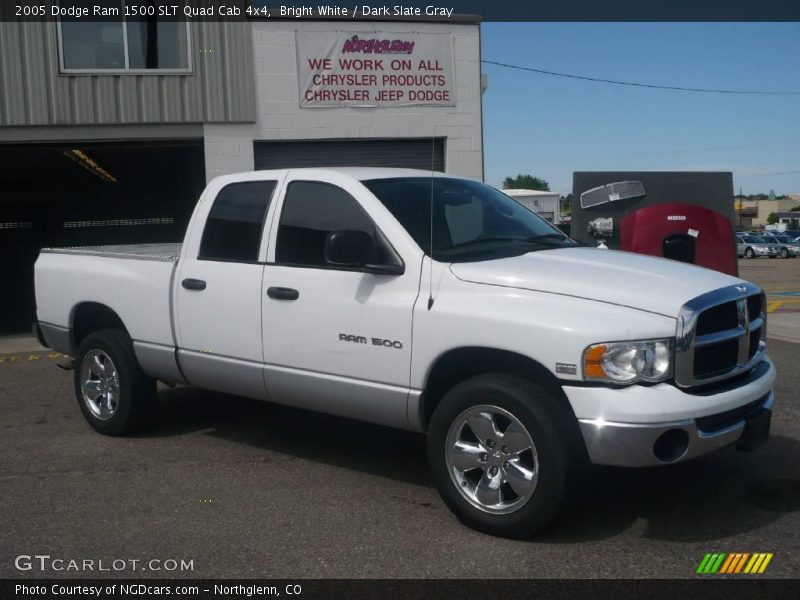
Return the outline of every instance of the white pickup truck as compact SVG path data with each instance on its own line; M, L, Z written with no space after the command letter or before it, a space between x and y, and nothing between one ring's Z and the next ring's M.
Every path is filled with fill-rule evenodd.
M200 197L182 244L44 249L36 264L37 331L44 345L74 356L75 391L83 415L99 433L126 434L143 422L155 399L156 381L197 386L428 434L429 466L445 503L468 525L496 535L529 537L554 516L569 482L586 462L633 467L677 463L730 445L749 451L768 438L775 370L766 353L766 305L763 290L741 279L679 262L581 246L501 192L474 180L414 170L359 168L260 171L215 178Z

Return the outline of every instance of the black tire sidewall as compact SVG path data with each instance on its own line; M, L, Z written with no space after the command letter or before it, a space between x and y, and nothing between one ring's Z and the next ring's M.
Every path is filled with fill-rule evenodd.
M154 398L155 390L155 382L151 380L142 372L134 354L132 342L124 331L116 330L103 330L89 334L81 343L77 353L74 375L75 391L81 411L89 424L97 431L106 435L118 436L133 432L141 426ZM83 359L90 350L101 350L107 354L114 364L118 376L120 391L117 407L113 415L107 420L100 419L93 414L84 401L80 382Z
M433 478L444 501L462 522L471 527L493 535L514 538L528 538L546 525L556 515L565 492L573 448L569 447L573 439L564 420L568 417L560 403L563 401L542 387L516 376L497 374L477 376L461 383L448 392L437 407L431 420L428 435L428 458ZM450 425L465 409L482 404L498 406L509 412L526 427L535 444L539 463L539 478L535 492L523 507L510 514L493 514L480 510L464 498L450 477L445 458L445 446Z
M754 258L754 253L752 249L748 248L745 252L745 257L750 259Z

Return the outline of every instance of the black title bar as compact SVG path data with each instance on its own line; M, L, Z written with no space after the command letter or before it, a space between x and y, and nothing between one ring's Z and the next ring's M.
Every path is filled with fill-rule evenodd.
M800 2L796 0L594 0L541 1L499 0L449 0L439 3L435 0L407 0L395 3L359 2L352 0L331 0L322 3L308 2L293 2L281 4L271 0L123 0L74 0L0 0L0 21L23 21L74 18L89 20L101 20L121 17L111 13L123 6L126 18L156 17L161 19L218 21L260 19L290 19L299 14L303 19L358 20L462 21L466 20L554 22L760 22L800 21Z

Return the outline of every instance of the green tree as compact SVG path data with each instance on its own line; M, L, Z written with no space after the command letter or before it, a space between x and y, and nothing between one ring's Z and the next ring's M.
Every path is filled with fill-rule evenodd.
M777 214L773 212L768 215L767 219L767 223L771 225L774 224L778 223L779 218Z
M561 207L561 211L566 215L571 215L571 207L573 199L573 195L570 193L565 196L560 196Z
M550 191L548 182L535 176L519 174L514 178L506 177L503 182L503 189L525 189L543 191Z

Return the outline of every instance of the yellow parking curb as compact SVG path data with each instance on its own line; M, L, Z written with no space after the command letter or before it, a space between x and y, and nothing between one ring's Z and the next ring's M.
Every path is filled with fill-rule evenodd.
M772 313L784 303L784 301L774 301L768 303L767 310L768 313Z
M42 360L58 360L68 358L68 355L56 352L52 352L48 353L19 354L0 356L0 364L6 363L10 364L13 363L30 362Z

